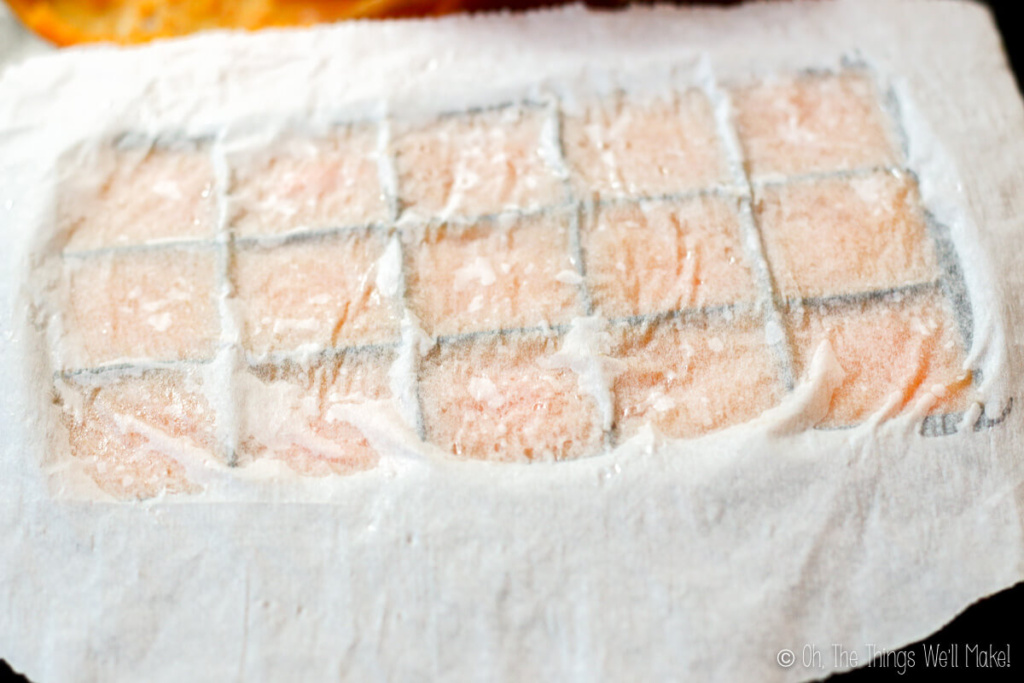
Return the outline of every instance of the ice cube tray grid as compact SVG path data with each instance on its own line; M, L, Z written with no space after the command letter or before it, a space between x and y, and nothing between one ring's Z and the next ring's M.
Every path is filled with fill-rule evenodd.
M565 212L569 218L570 258L581 280L578 286L578 314L593 315L596 311L587 278L587 260L581 237L582 218L604 207L655 202L683 203L718 195L738 200L741 240L758 292L754 304L737 303L660 311L648 314L604 318L609 325L630 327L659 324L676 319L699 321L728 312L737 315L760 315L779 380L789 392L796 382L793 346L783 313L795 307L837 308L939 290L952 306L965 347L969 349L973 327L969 299L958 257L947 230L924 208L928 230L938 257L940 275L935 280L889 288L817 297L785 298L778 291L764 247L762 230L753 207L758 189L836 179L855 179L882 173L904 173L916 183L918 175L904 164L866 167L751 179L735 124L729 89L713 81L702 88L713 106L717 137L730 176L725 183L673 193L639 196L579 197L574 190L563 142L564 115L559 98L502 103L494 106L444 112L440 117L461 117L514 107L543 110L556 137L557 158L549 161L550 170L562 179L565 201L526 210L516 209L475 216L457 215L410 221L402 213L402 200L391 137L394 120L385 116L375 122L378 127L378 175L388 214L385 221L296 231L280 235L234 235L227 200L230 184L230 167L215 137L193 138L208 148L216 170L218 187L218 229L213 239L174 239L151 243L61 252L64 259L83 259L136 250L169 249L216 249L219 256L219 300L232 289L231 258L239 249L270 248L291 243L320 240L356 231L383 231L387 239L399 239L402 268L397 296L403 315L411 310L407 288L408 266L402 232L411 228L444 224L484 226L500 222ZM221 380L230 386L232 368L243 365L251 368L335 357L345 354L398 350L403 342L398 338L388 343L327 347L312 353L273 352L258 356L246 353L237 342L222 342L221 348L229 346L234 357ZM563 335L571 328L567 323L495 329L434 336L434 345L463 344L494 337ZM68 378L105 373L129 373L211 363L214 358L186 361L173 359L120 362L59 370L56 375ZM898 99L891 89L879 98L905 161L907 144ZM959 413L928 415L921 424L921 434L933 437L955 433L964 416ZM230 306L219 307L222 340L238 328ZM414 425L421 438L427 439L419 393L419 372L414 370L417 411ZM992 427L1004 421L1013 405L1009 403L998 417L989 417L983 412L974 425L975 430ZM229 463L235 463L236 435L222 436ZM605 432L605 446L615 444L617 424ZM858 73L874 77L866 67L853 66Z

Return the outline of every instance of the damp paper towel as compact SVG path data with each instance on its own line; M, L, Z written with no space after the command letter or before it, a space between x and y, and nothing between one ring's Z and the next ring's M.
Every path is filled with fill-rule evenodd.
M1024 577L1020 401L1023 269L1017 242L1023 208L1024 112L989 15L971 3L906 1L759 3L732 10L648 8L603 14L576 7L536 13L345 25L250 35L219 33L132 49L90 47L29 58L0 77L1 383L0 438L0 655L33 680L527 680L810 680L922 638L976 600ZM439 333L407 314L389 381L395 397L350 418L381 457L375 467L355 474L308 477L278 463L192 463L196 489L123 501L92 483L69 453L60 360L71 343L47 306L59 280L57 178L68 154L117 135L176 136L228 147L295 127L321 128L338 121L427 120L519 102L581 108L591 96L648 95L692 89L709 97L716 121L730 125L733 87L850 70L867 73L900 123L901 164L916 181L931 224L940 225L959 285L945 288L970 343L963 363L973 376L971 405L954 415L924 417L928 404L897 412L882 408L851 428L822 426L836 369L826 347L793 380L781 403L750 421L695 438L673 439L648 426L578 459L527 463L466 460L420 440L400 373L422 362ZM605 358L603 321L583 315L566 324L565 345L545 362L579 376L579 391L593 399L605 427L615 419L608 396L616 365ZM222 328L206 391L221 408L223 440L243 412L226 354L238 348L239 327ZM737 206L751 210L749 179L734 139L722 171L744 186ZM493 382L469 384L485 405L500 405ZM753 310L785 317L785 302L761 301ZM219 304L231 319L232 293L224 290ZM583 276L570 270L557 281L576 286Z

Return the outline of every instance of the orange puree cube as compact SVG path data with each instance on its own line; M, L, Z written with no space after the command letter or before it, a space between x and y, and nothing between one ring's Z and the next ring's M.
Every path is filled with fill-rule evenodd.
M767 345L763 328L751 321L709 319L701 322L675 320L624 329L618 356L626 365L614 382L615 412L618 434L626 439L647 424L667 436L675 438L694 437L750 420L780 402L785 389L777 374L775 362Z
M244 348L255 354L300 350L304 351L385 342L397 337L401 312L394 292L381 291L378 280L382 270L400 269L400 253L386 253L387 239L377 231L354 230L338 234L266 248L253 246L239 249L234 261L234 278L240 314ZM393 267L381 261L389 258L395 261Z
M372 403L390 398L387 373L393 356L390 352L356 351L304 365L289 362L281 366L265 365L247 369L240 385L242 398L240 416L240 450L245 458L273 458L281 460L300 474L315 476L350 473L375 467L380 456L353 421L351 410L369 410L377 413L388 409Z
M427 438L446 451L463 457L497 461L562 460L596 453L601 447L602 433L594 400L580 392L576 375L569 370L555 367L547 361L557 351L559 343L552 337L511 335L506 337L487 337L441 345L425 358L421 373L420 392Z
M683 202L649 202L602 206L587 222L582 235L588 284L596 307L611 318L663 312L753 300L756 294L753 279L742 249L735 201L710 197Z
M906 297L901 300L873 301L859 305L845 305L832 308L810 307L790 313L787 317L794 341L797 374L805 377L816 349L825 341L829 343L846 374L845 379L833 396L825 425L848 425L861 422L874 412L887 406L894 412L911 407L922 397L932 394L936 399L930 413L958 412L965 409L970 395L971 373L963 368L965 356L959 333L950 313L937 291Z
M64 260L64 282L66 343L69 355L65 367L93 366L111 362L145 359L165 360L206 358L212 356L220 329L216 300L216 255L213 249L168 249L118 252Z
M80 460L86 472L102 490L119 499L142 499L169 493L191 493L199 490L199 485L190 479L187 466L199 467L216 457L215 414L201 392L199 379L178 371L160 370L112 379L97 377L58 381L58 394L62 411L62 420L68 432L71 455Z
M216 209L212 164L206 147L183 144L175 146L151 146L102 148L65 161L58 197L58 226L67 233L66 249L83 250L123 245L133 245L177 239L193 239L211 237L216 227Z
M571 258L569 220L566 215L482 222L466 227L446 225L410 232L408 285L410 304L425 328L431 335L445 335L474 331L505 329L563 323L582 313L579 302L579 276Z
M292 135L258 151L231 155L232 183L231 188L232 226L236 233L243 236L280 234L296 231L325 229L377 223L386 220L387 209L378 174L377 129L369 125L335 129L329 136L318 138Z
M772 80L736 90L733 95L738 133L744 150L749 171L754 178L859 168L893 164L897 159L887 127L887 121L874 86L865 76L853 74L804 76L793 79Z
M726 169L711 106L706 96L696 90L672 98L635 101L619 96L591 105L579 115L566 115L563 122L564 153L571 170L574 190L581 196L606 198L666 195L721 184L726 178Z
M876 290L932 281L937 277L935 253L928 235L916 185L909 177L882 172L859 178L796 183L784 186L768 186L757 194L757 212L763 233L767 256L778 286L785 296L813 297Z
M516 209L530 209L557 204L565 200L562 180L544 158L543 137L546 113L541 109L508 107L499 110L463 115L446 116L434 122L415 126L397 124L393 142L401 206L410 214L420 218L457 216L478 216Z

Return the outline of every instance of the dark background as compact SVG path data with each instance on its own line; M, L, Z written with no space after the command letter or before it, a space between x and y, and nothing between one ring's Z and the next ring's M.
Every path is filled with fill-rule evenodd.
M900 674L898 669L881 668L876 661L875 666L864 666L847 673L834 675L827 678L828 683L859 683L878 680L907 681L935 680L937 671L924 667L924 648L928 646L960 644L961 654L967 644L986 646L990 644L1001 650L1010 645L1010 668L1001 670L963 669L947 672L965 674L972 681L1003 680L1024 681L1024 582L974 604L945 627L925 640L909 645L901 650L904 658L912 656L916 665ZM1006 52L1020 90L1024 67L1020 21L1014 21L1014 15L1019 15L1024 6L1023 0L977 0L991 8L1003 37ZM0 658L0 681L29 681L13 672L4 660ZM541 0L510 0L509 5L558 4ZM615 6L623 4L620 0L591 0L593 5ZM733 1L726 0L714 4L737 4Z
M1024 70L1024 56L1022 56L1020 13L1024 6L1019 0L993 0L980 3L990 6L1003 37L1004 46L1013 70L1017 78L1018 89L1021 89L1021 77ZM1012 18L1016 13L1018 17L1017 22Z

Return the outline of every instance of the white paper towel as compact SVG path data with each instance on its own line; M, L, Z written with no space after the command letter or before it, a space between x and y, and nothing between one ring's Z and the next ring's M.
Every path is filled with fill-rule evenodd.
M634 679L805 680L845 666L831 657L836 643L867 661L871 650L896 648L934 631L974 600L1024 579L1024 469L1019 410L995 428L925 439L908 417L835 432L796 429L779 415L691 442L634 438L606 455L565 463L506 465L436 459L414 443L395 438L385 446L396 457L371 473L310 483L279 479L224 484L184 502L96 503L56 492L48 362L26 308L51 223L54 161L69 145L122 129L208 134L238 124L466 107L612 78L639 88L667 77L741 79L864 60L898 93L910 126L910 155L927 205L947 224L962 259L974 314L972 361L984 378L980 390L991 414L1019 397L1024 277L1019 249L1024 111L988 15L970 3L908 1L757 4L736 10L639 9L610 14L568 10L266 32L258 35L216 34L129 50L93 46L34 59L8 70L0 81L0 230L4 242L0 317L2 458L0 462L0 654L34 680L319 680ZM822 652L821 668L800 662L805 647ZM790 668L776 662L783 648L799 654Z

